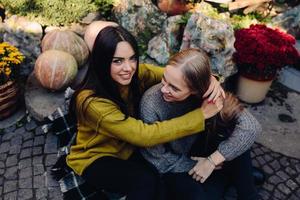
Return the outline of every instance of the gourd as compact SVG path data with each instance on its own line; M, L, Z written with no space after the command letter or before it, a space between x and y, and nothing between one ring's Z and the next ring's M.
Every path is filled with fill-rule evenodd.
M47 33L43 39L41 44L42 52L44 52L48 50L53 49L64 51L70 53L76 59L78 66L79 67L83 66L87 61L89 54L88 46L87 45L82 38L73 32L68 30L54 30L48 33Z
M74 57L70 54L66 52L58 50L48 50L40 54L36 61L34 69L35 76L40 83L45 88L52 90L60 90L65 88L70 85L75 78L77 73L78 69L77 63Z

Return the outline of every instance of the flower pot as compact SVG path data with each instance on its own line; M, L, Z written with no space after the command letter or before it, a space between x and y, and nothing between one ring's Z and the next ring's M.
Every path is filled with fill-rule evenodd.
M247 103L258 103L264 100L269 89L271 85L273 80L261 81L260 81L249 79L243 76L240 76L238 82L238 84L237 95L239 99Z
M15 112L18 104L17 102L20 94L20 90L18 84L14 81L8 81L8 82L2 85L0 85L0 120L2 120L8 117Z

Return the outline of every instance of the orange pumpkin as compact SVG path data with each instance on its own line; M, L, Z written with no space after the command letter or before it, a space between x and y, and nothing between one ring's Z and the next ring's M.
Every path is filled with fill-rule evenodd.
M41 84L44 87L51 90L58 90L63 89L70 85L75 78L78 70L77 63L74 57L70 54L66 52L57 50L49 50L44 52L37 58L34 69L34 72L37 79Z
M76 60L79 67L83 66L86 62L88 58L89 52L88 48L86 44L82 38L73 32L72 31L64 30L54 30L46 34L42 41L41 45L42 49L42 52L52 49L54 49L64 51L69 53L74 56Z
M99 32L104 28L108 26L118 26L118 24L114 22L110 21L95 21L91 23L87 28L84 35L84 40L86 43L90 51L92 51L93 46L96 38Z

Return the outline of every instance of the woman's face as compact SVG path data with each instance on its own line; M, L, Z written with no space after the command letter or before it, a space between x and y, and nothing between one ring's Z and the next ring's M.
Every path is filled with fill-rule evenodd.
M162 94L163 92L163 97L165 101L170 102L177 102L185 100L188 97L192 94L194 94L189 88L184 79L184 76L180 68L177 68L170 65L167 65L165 69L164 74L162 79L162 83L163 87L161 89Z
M111 67L111 71L110 71L112 79L121 85L129 85L135 72L137 67L137 63L136 54L131 46L128 42L122 41L117 44L117 45L115 53L112 60Z

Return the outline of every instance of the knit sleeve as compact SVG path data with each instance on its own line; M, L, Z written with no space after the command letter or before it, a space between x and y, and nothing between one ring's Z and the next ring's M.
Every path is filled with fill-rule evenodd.
M177 154L170 151L163 145L161 144L162 145L157 145L153 147L145 148L140 150L144 158L149 162L156 167L160 174L161 173L165 173L170 172L175 173L188 172L191 168L195 166L196 162L196 161L191 160L190 158L183 154Z
M226 161L228 161L232 160L240 155L250 148L254 142L256 138L262 131L262 129L260 124L256 119L248 110L244 109L243 110L240 114L237 120L237 123L234 129L232 134L230 135L228 139L220 143L218 147L218 151L224 156Z
M142 148L140 151L144 158L149 162L156 167L159 173L164 173L171 172L175 173L186 172L190 170L196 163L196 162L192 160L184 154L178 154L174 152L167 148L165 144L161 144L152 147L146 148ZM151 92L156 90L152 88L146 92L141 101L140 112L140 116L143 121L150 124L161 120L159 113L163 109L160 107L164 105L160 102L160 98L156 97L157 93L152 94Z

